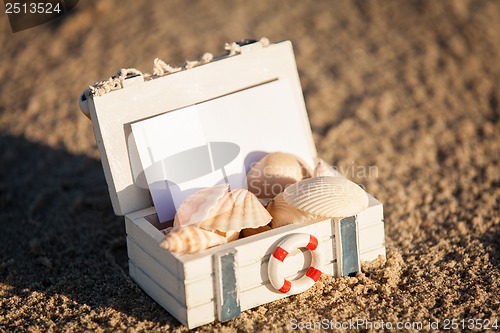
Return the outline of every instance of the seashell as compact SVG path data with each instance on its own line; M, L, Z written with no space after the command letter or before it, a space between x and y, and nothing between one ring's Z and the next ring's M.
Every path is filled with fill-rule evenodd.
M201 190L187 197L182 203L176 213L173 226L176 227L188 225L203 221L213 216L213 208L217 206L219 200L229 191L229 184L220 184L215 186Z
M343 177L343 175L331 166L326 162L323 159L319 158L314 170L314 177L328 176L337 177Z
M220 232L239 231L245 228L256 228L268 224L272 217L262 205L254 194L244 189L227 190L219 186L216 188L205 189L198 192L189 197L182 203L177 212L174 222L174 226L191 225L207 230Z
M183 254L182 253L192 254L211 247L226 243L227 239L215 233L191 226L187 226L185 227L177 227L173 229L166 235L164 240L160 244L161 247L175 253Z
M267 231L271 230L271 228L269 225L265 225L257 228L247 228L242 230L241 233L242 237L248 237L257 234Z
M217 230L225 232L234 230L238 231L247 228L256 228L267 224L271 221L272 217L252 193L244 189L235 189L227 192L219 201L213 217L200 223L199 227L209 230Z
M286 188L283 193L283 197L286 202L294 207L307 213L319 215L325 217L343 217L355 215L368 207L368 197L365 191L359 186L353 182L342 177L334 177L325 176L321 177L315 177L303 180Z
M175 216L174 227L177 227L189 225L193 221L199 219L203 220L208 218L210 215L210 210L217 204L218 200L225 195L229 188L229 184L221 184L210 188L204 189L188 197L183 203ZM225 238L229 242L238 239L239 235L239 231L224 232L216 230L212 230L216 233Z
M285 201L283 197L283 193L281 193L268 205L267 209L270 213L273 219L272 218L271 224L272 228L275 228L290 224L305 224L315 222L326 219L322 217L317 215L307 213L296 208L290 205Z
M259 161L251 167L247 174L247 178L248 190L255 194L258 198L273 198L284 190L286 186L294 183L312 175L311 171L305 162L300 158L290 153L278 152L273 152L265 156Z

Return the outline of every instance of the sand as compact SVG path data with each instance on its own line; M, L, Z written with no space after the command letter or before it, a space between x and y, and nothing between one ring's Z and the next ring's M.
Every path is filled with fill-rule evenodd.
M339 323L363 319L373 322L422 321L424 330L430 321L481 319L499 320L500 278L500 127L499 123L500 75L500 4L496 1L246 1L82 1L67 17L14 35L5 14L0 14L0 266L0 331L167 331L182 332L187 330L129 280L123 218L113 213L90 121L79 113L77 97L91 82L108 78L120 67L134 67L150 73L155 56L177 65L198 58L207 51L220 55L224 42L266 36L272 40L290 39L293 43L315 142L321 157L341 168L385 204L387 264L370 264L357 277L336 279L324 276L310 291L244 312L241 317L224 324L215 323L196 329L201 332L272 331L292 330L298 322L329 320ZM373 165L377 171L366 175L357 171Z

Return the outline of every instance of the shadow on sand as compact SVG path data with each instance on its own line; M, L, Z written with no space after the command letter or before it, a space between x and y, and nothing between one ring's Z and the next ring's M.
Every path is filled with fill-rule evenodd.
M50 299L64 294L80 307L103 312L110 307L126 315L135 317L138 321L149 320L161 325L168 323L174 326L181 325L136 286L128 276L128 269L125 230L123 218L114 215L100 161L81 155L73 155L62 149L55 149L29 141L20 137L0 135L0 281L6 299L17 296L25 300L34 292L42 293L42 308L49 304ZM38 320L39 314L26 312L21 315L24 321ZM98 324L106 326L105 321ZM52 320L57 321L57 315Z

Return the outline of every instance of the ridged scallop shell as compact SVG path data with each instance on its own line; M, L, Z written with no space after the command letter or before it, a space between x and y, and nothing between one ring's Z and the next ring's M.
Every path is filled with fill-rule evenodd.
M296 155L282 152L274 152L268 154L250 168L247 174L247 180L248 190L253 193L259 198L273 198L284 190L286 186L311 176L312 172L304 161Z
M182 253L192 254L211 247L226 243L227 239L215 233L191 226L187 226L185 227L177 227L173 229L166 235L164 240L160 244L161 247L175 253L183 254Z
M307 213L319 215L325 217L343 217L355 215L368 207L368 197L362 188L353 182L345 178L324 176L322 177L315 177L301 181L286 188L282 196L286 202L294 207Z
M229 184L221 184L209 188L203 189L187 197L182 203L176 213L174 221L174 227L184 226L198 223L214 216L213 209L217 206L220 199L229 191Z
M238 231L247 228L256 228L267 224L271 221L272 217L262 205L254 194L244 189L236 189L227 192L219 201L217 209L213 217L200 223L199 227L209 230L217 230L225 232L230 231Z
M271 222L272 228L275 228L290 224L304 224L316 222L325 219L317 215L307 213L296 208L287 203L283 198L283 194L279 194L268 206L267 209L273 218Z
M268 224L272 217L262 205L254 194L244 189L224 190L221 196L219 188L214 190L206 189L200 191L187 198L180 206L174 221L174 226L191 225L207 230L220 232L239 231L245 228L256 228ZM206 195L207 199L203 200ZM198 206L201 211L198 211Z
M337 177L343 177L341 173L340 173L331 166L325 161L322 159L318 159L318 161L315 167L314 172L314 177L328 176Z

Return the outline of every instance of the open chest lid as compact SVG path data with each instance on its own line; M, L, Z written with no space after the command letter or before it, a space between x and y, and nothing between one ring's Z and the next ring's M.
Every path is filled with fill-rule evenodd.
M316 153L301 88L292 47L290 41L266 45L257 42L242 46L239 53L215 59L211 62L171 74L147 80L142 75L124 79L123 88L98 96L89 96L87 103L114 210L117 215L123 215L152 206L151 184L143 167L148 155L153 160L153 150L163 146L170 155L173 147L194 152L201 132L209 151L212 170L221 169L220 182L233 176L236 182L241 182L241 175L230 175L224 168L224 163L239 163L243 178L250 165L257 161L266 153L277 151L294 153L303 159L312 167ZM173 158L169 163L177 163L177 169L200 169L198 161L192 159L188 162ZM228 157L231 153L223 154L218 163L213 156L217 151L231 151L231 144L237 148L234 152L238 158ZM201 187L199 181L194 180L184 184L184 189L196 190ZM143 148L144 142L156 146ZM147 139L141 141L139 136Z

